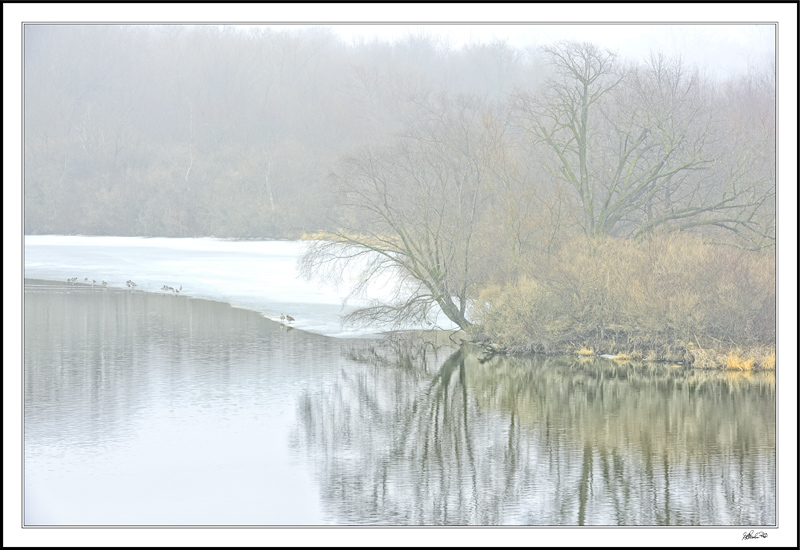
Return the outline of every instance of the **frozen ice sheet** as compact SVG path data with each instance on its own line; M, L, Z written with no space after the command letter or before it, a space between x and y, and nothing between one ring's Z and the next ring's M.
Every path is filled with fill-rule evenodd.
M106 281L109 287L125 288L127 279L136 282L136 291L161 292L164 285L182 289L181 293L187 296L226 302L234 306L257 311L266 317L277 321L282 313L294 316L296 328L333 337L360 337L388 330L388 326L355 327L342 325L341 317L370 300L387 300L393 288L393 280L373 281L365 298L347 299L351 289L346 283L338 287L315 280L306 280L299 275L296 263L309 243L302 241L248 241L207 238L167 238L38 235L25 237L25 278L63 281L76 276L78 284ZM456 328L439 312L438 327L446 329ZM402 328L430 328L410 325Z

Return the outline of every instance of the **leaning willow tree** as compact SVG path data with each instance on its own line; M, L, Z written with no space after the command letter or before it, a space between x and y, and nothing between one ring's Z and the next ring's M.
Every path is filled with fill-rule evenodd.
M708 80L679 60L652 54L642 66L625 66L615 54L587 43L565 42L544 50L553 75L540 91L519 91L515 96L518 123L531 138L534 154L543 159L542 166L554 179L566 182L579 202L586 235L638 236L658 230L685 230L702 228L707 234L734 234L740 246L760 247L774 244L774 232L774 149L764 137L774 132L774 103L764 102L759 124L745 130L744 122L732 112L732 103Z
M301 271L308 277L337 278L349 267L355 267L360 273L354 292L364 291L370 282L388 272L399 283L389 303L374 303L349 315L349 322L389 322L396 326L409 322L432 324L431 317L437 306L454 324L469 331L468 307L486 270L487 256L478 251L486 248L483 229L490 223L485 206L490 197L487 187L487 166L490 161L489 134L486 130L485 103L474 98L442 96L418 101L416 118L403 135L396 136L389 145L365 148L344 159L332 177L338 199L339 229L312 243L301 261Z

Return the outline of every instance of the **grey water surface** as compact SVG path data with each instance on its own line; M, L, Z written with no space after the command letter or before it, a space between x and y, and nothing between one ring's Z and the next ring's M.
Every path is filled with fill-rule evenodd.
M471 348L438 347L393 339L335 339L283 326L253 312L222 303L165 294L27 280L24 290L24 492L25 525L774 525L776 520L775 375L704 372L671 365L557 358L487 358Z

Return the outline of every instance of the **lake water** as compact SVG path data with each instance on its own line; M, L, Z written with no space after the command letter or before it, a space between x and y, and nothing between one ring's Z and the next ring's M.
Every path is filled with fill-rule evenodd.
M24 451L25 525L637 525L770 526L776 523L775 374L732 374L691 370L670 365L567 358L486 358L470 348L437 348L417 342L361 337L336 338L280 325L260 312L214 300L122 288L103 288L26 279L24 300ZM322 317L318 325L336 326Z

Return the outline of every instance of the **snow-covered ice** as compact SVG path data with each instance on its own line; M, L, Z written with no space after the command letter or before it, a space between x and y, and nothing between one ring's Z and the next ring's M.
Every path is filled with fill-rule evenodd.
M25 235L24 270L26 278L67 282L70 277L77 277L77 284L105 281L109 287L125 288L127 279L136 282L136 291L161 292L164 285L182 289L181 295L226 302L234 306L257 311L266 317L277 321L282 313L295 317L294 328L334 337L361 337L386 330L389 326L354 327L342 325L341 316L373 299L387 300L392 290L392 280L373 281L365 298L349 299L350 289L346 283L338 287L315 280L306 280L298 274L297 262L308 243L303 241L246 241L209 238L160 238L93 236ZM441 312L436 320L439 328L456 328ZM402 328L424 328L414 326Z

